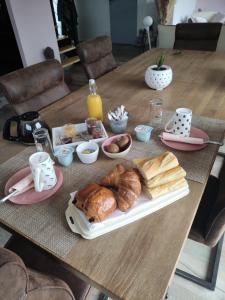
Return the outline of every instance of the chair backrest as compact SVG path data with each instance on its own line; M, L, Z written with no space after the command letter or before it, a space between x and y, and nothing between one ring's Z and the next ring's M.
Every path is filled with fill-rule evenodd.
M83 42L77 45L77 52L84 67L86 73L89 79L95 79L101 76L117 67L114 57L112 53L112 42L109 36L101 36L94 39Z
M38 247L28 240L18 235L13 235L9 240L5 246L10 250L17 254L23 261L27 268L32 268L33 269L39 272L45 273L60 279L67 283L70 288L71 289L76 300L85 300L88 294L90 287L90 285L78 277L71 271L58 261L52 256L45 251ZM30 274L30 269L28 270L29 274ZM48 299L54 299L49 297Z
M43 62L12 72L0 77L0 89L8 101L13 107L17 114L21 114L28 111L37 111L46 106L58 100L66 95L70 93L68 86L64 83L64 74L63 69L60 63L57 60L53 59L51 60L47 60Z
M207 222L205 232L205 240L207 245L211 246L215 246L225 232L225 159L219 174L219 181L217 197L214 200L214 204L210 211L210 213ZM215 194L216 196L216 190L215 192L214 190Z
M164 48L173 49L174 44L175 40L175 32L176 26L174 25L163 25L159 24L158 27L157 45L158 48Z
M216 51L220 52L224 52L225 50L225 24L223 24L221 29L218 41Z
M71 291L67 284L63 281L57 278L34 271L26 268L22 260L14 253L7 249L0 247L0 299L14 300L17 299L44 300L44 299L61 300L61 299L68 300L75 300Z
M183 24L177 24L176 27L175 38L174 49L198 50L207 51L215 51L217 46L218 39L220 34L222 23L185 23Z

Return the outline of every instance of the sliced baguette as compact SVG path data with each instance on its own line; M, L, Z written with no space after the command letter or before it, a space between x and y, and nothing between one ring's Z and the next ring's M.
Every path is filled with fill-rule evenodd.
M188 186L188 184L185 178L181 178L181 179L170 182L153 188L150 188L144 187L144 190L149 197L153 199L154 199L165 194L173 191L178 189L182 187Z
M134 159L133 162L134 163L145 180L149 180L157 175L158 175L179 165L178 161L175 155L171 152L166 152L161 155L153 158L146 158Z
M145 182L144 183L147 188L152 188L168 183L172 181L178 180L186 176L186 172L185 171L181 166L178 166L174 168L164 172L156 176L149 180L145 180Z

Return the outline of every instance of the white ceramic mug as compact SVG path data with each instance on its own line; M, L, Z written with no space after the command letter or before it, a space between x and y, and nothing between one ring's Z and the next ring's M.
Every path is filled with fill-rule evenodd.
M54 187L57 182L57 179L54 168L54 160L53 162L50 156L47 152L39 152L32 154L29 158L29 162L34 182L35 191L40 192L44 190L48 190Z
M170 132L176 135L181 135L179 136L187 137L190 135L191 125L192 116L192 112L190 109L186 108L178 108L173 116L168 122L165 126L165 130L166 132Z

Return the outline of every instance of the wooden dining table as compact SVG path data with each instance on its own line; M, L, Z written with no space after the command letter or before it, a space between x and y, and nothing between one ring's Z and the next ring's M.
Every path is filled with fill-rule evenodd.
M178 261L189 232L207 182L201 183L189 180L190 194L184 198L140 220L107 234L92 240L79 239L65 258L51 251L50 253L79 276L114 299L147 299L154 300L163 299L170 284ZM194 115L220 119L225 120L225 53L194 51L183 51L179 53L175 50L153 49L142 54L97 80L98 92L102 96L104 110L106 111L124 103L129 113L129 124L128 131L133 132L135 125L149 122L149 100L157 98L163 99L164 110L174 110L178 107L187 107L192 109ZM81 123L87 118L86 103L85 103L89 88L85 86L51 105L41 110L40 114L50 127L56 127L68 123ZM166 64L170 65L173 71L173 81L168 87L161 91L152 90L144 83L144 74L147 67L153 64L163 52L166 56ZM0 139L0 162L2 163L23 150L25 146ZM4 219L0 217L0 222L8 228L23 235L23 232L7 223ZM216 151L214 158L208 162L207 177L208 177L216 155ZM45 249L42 244L30 238L32 242ZM104 162L99 161L95 162L104 169ZM110 132L106 122L106 128Z

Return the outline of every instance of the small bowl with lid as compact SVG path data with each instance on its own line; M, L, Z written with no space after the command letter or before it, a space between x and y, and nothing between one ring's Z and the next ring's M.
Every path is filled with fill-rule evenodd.
M56 151L55 156L57 157L58 161L61 165L66 167L70 165L72 163L73 159L74 148L70 146L64 146L62 147L61 147Z
M148 142L150 140L152 129L153 131L153 127L146 125L139 125L137 126L136 126L134 130L135 130L136 137L138 141L144 142Z

